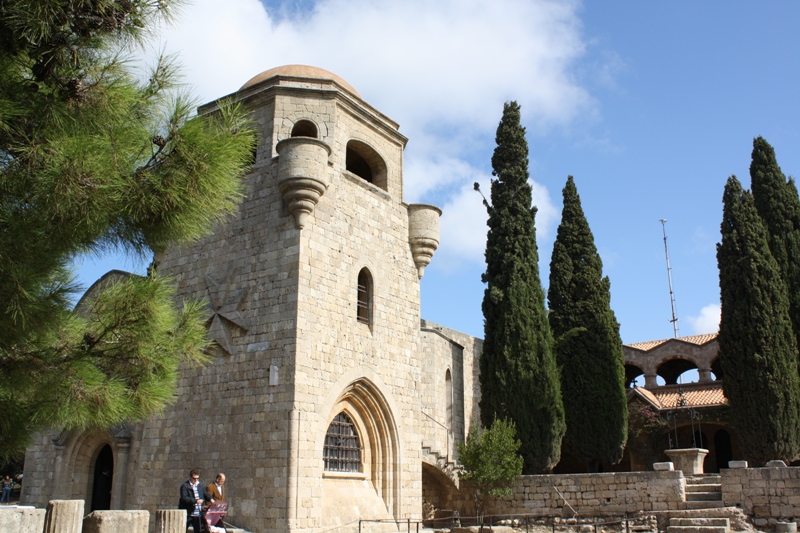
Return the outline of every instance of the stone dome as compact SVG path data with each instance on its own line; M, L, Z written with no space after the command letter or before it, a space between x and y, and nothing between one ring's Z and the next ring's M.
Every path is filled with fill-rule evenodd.
M329 79L334 81L356 95L360 97L359 93L347 82L337 75L321 68L304 65L286 65L267 70L255 76L245 83L239 90L243 90L272 77L279 75L323 79Z

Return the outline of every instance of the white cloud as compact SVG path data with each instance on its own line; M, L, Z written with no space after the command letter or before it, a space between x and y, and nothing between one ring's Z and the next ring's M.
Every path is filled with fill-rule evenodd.
M713 333L718 331L719 327L721 308L720 304L711 304L704 307L700 310L700 315L695 317L688 317L687 322L690 324L695 335Z
M401 124L401 130L410 140L406 153L404 182L407 202L445 198L442 225L442 250L456 258L482 261L486 214L471 186L474 181L481 181L489 191L486 172L493 136L505 100L515 99L521 104L524 124L535 134L569 126L574 120L595 114L595 104L588 92L573 79L572 71L585 50L576 0L442 0L434 3L424 0L319 0L312 10L286 18L273 17L258 0L226 0L224 7L216 0L197 0L181 14L177 24L163 31L161 40L167 52L179 52L188 82L203 102L231 93L262 70L285 64L311 64L334 72L352 84L365 100ZM558 215L546 188L532 181L539 239L548 236Z
M474 182L478 182L483 193L489 202L490 176L473 169L466 169L466 173L469 177L469 184L463 186L456 192L451 195L449 201L444 204L440 227L440 245L436 258L443 268L454 268L462 261L483 263L487 230L486 222L488 217L480 195L474 191ZM552 204L547 189L534 181L529 180L533 190L533 202L538 208L535 222L540 253L550 247L542 244L551 242L553 230L559 215L557 208Z

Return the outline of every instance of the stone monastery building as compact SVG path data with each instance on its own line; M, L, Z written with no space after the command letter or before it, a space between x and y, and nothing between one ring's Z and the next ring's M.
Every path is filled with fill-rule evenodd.
M26 455L23 503L43 508L50 499L86 499L86 513L93 509L173 509L190 468L200 467L205 484L219 471L226 473L231 522L252 531L285 531L328 528L363 518L420 518L427 477L446 477L436 465L451 457L476 413L477 368L480 340L420 320L420 279L438 244L440 210L434 206L403 202L403 151L407 141L394 122L364 101L349 83L322 69L296 65L271 69L249 80L233 97L251 109L260 138L239 214L202 241L157 257L159 272L177 279L180 299L207 298L210 302L209 329L218 346L215 361L204 368L184 368L179 379L177 401L159 419L97 433L55 432L41 436ZM84 296L86 302L99 285L124 273L111 272ZM200 107L200 114L217 112L217 102Z
M203 483L211 483L216 472L225 472L230 523L254 532L322 531L363 519L421 519L423 500L437 507L452 505L457 491L451 469L457 448L478 416L478 361L483 341L420 319L420 280L439 243L439 208L403 202L403 151L407 141L394 122L362 100L354 88L336 75L318 68L294 65L271 69L251 79L231 97L250 109L260 136L244 199L237 216L194 245L172 249L156 259L159 271L177 280L179 299L206 298L210 302L208 328L217 345L214 361L206 367L182 369L175 403L158 419L99 432L52 432L40 435L26 454L22 503L44 508L50 499L85 499L86 511L106 509L164 509L178 506L179 488L191 468L201 468ZM646 388L656 387L657 374L671 384L689 362L700 369L700 388L722 391L719 383L710 382L715 368L716 341L712 338L626 347L628 380L644 374ZM672 401L639 389L635 400L659 410L672 408ZM111 271L88 291L79 305L88 305L100 286L126 273ZM648 465L627 457L619 469L645 469ZM219 111L214 101L200 108L201 115ZM729 444L714 460L736 454ZM708 427L707 439L713 440L722 426Z

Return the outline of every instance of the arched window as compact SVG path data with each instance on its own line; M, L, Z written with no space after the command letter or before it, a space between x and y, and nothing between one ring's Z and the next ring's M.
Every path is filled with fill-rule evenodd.
M385 163L381 157L375 150L365 143L357 140L352 140L347 143L346 150L346 170L368 182L373 184L385 190L388 190L387 179L387 168Z
M346 413L340 412L333 420L329 426L326 434L323 454L325 471L340 472L361 472L361 458L359 438L354 425Z
M371 274L367 268L363 268L359 273L357 283L357 318L358 322L366 324L371 324L371 310L373 286Z
M453 430L453 389L450 369L447 369L445 376L445 396L446 394L445 403L445 415L446 417L445 424L448 430Z
M293 127L291 133L291 137L300 137L298 136L317 138L318 134L317 126L309 120L299 120Z

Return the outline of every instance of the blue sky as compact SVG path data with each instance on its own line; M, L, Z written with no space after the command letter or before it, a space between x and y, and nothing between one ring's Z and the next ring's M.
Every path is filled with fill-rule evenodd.
M715 246L718 241L723 185L732 173L749 186L748 170L753 137L760 135L773 145L785 175L800 177L800 1L624 2L425 0L388 1L334 0L262 3L257 0L198 0L185 8L177 24L162 30L157 46L180 54L187 82L202 103L232 92L257 73L282 64L310 64L335 72L356 88L364 99L400 123L400 131L410 138L405 157L406 202L431 202L443 208L441 244L422 281L422 317L482 338L483 256L486 214L471 184L478 180L488 192L495 130L505 100L519 100L528 135L542 281L547 286L548 266L561 208L561 191L567 176L573 174L612 288L612 304L625 344L673 336L661 220L665 218L681 336L716 331L719 301ZM111 267L142 271L144 265L119 257L85 259L77 271L86 287Z

